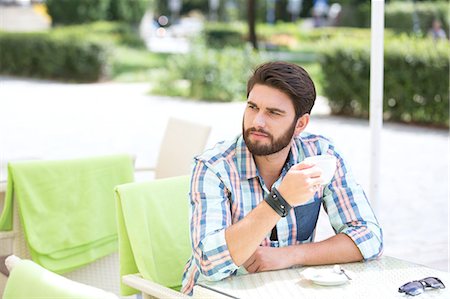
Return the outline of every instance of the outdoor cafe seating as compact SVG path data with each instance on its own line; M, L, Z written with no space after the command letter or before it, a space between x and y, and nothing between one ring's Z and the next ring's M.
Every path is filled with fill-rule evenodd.
M188 197L190 176L179 176L154 181L133 183L121 185L116 188L116 195L119 241L120 271L122 278L121 291L123 295L131 295L140 291L147 296L159 298L182 298L186 296L178 292L181 286L181 278L185 264L191 253L189 234L189 206Z
M74 281L50 271L30 260L21 259L16 256L12 255L6 259L5 263L8 269L9 274L8 283L4 291L2 299L28 299L49 298L68 299L72 298L83 299L118 299L117 295L94 287Z
M114 188L118 185L133 182L136 175L149 180L147 172L154 171L154 178L169 177L189 173L193 157L205 149L211 127L181 119L169 118L158 156L156 167L135 167L135 156L126 154L61 160L49 160L37 159L18 161L10 161L8 165L8 182L0 182L0 264L8 256L12 254L24 259L32 259L47 270L61 274L70 279L106 290L118 294L120 283L116 220L114 197ZM0 273L0 295L5 288L8 279Z
M191 253L189 234L189 202L188 197L190 177L186 175L134 182L134 161L132 155L112 155L107 156L55 161L38 160L9 163L5 198L0 211L0 256L6 257L10 275L8 279L1 274L0 289L4 291L4 298L43 298L38 291L49 294L54 291L62 298L73 290L86 291L85 297L75 295L80 298L114 298L142 293L143 298L188 298L180 292L183 269ZM201 281L194 288L193 298L274 298L281 294L283 298L302 296L308 298L404 298L404 294L398 292L398 288L408 282L437 276L445 286L450 284L450 277L448 273L387 256L383 256L377 260L340 265L352 279L347 280L340 276L338 280L326 285L310 273L330 272L335 265L311 267L297 267L282 270L235 276L216 282ZM420 298L450 298L448 288L424 288ZM209 128L202 138L203 146L209 133ZM19 285L33 286L22 290ZM32 295L24 291L36 289Z
M92 285L118 294L119 277L118 273L117 234L113 191L115 186L133 181L133 158L127 154L53 161L41 160L10 162L8 166L8 179L0 220L0 256L8 256L12 254L24 259L31 259L50 271L58 273L76 281ZM0 276L2 290L7 281L5 275Z

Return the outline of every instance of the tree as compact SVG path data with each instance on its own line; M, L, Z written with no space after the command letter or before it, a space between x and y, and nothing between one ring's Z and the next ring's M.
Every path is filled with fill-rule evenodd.
M256 11L255 0L248 0L247 5L248 3L248 8L247 12L248 18L247 16L248 24L249 40L255 50L259 49L258 48L256 32Z

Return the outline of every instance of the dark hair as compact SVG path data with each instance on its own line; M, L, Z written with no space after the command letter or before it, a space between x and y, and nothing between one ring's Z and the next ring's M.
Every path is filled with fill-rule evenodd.
M310 113L314 104L316 97L316 92L314 84L308 73L301 67L295 64L279 61L277 62L270 62L260 65L254 72L254 73L247 83L247 98L255 84L260 84L275 88L289 96L293 103L297 119L306 113Z

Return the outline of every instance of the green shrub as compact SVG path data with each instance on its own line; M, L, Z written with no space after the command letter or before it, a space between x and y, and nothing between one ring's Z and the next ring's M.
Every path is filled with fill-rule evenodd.
M120 21L129 23L134 24L138 24L141 20L146 10L152 2L151 0L111 0L108 11L108 19L112 21Z
M398 33L404 33L413 34L413 16L414 10L417 14L417 18L419 23L421 33L426 34L430 28L434 18L438 18L442 21L444 29L448 35L449 24L448 5L448 1L426 1L413 3L413 1L393 1L385 4L385 27L389 28ZM369 2L357 4L355 3L344 3L339 23L339 26L354 27L370 27L371 7Z
M212 48L221 49L225 47L242 47L245 43L245 39L242 32L238 27L229 25L225 26L220 23L216 24L210 24L205 27L203 31L205 42L208 46Z
M446 41L434 43L431 39L419 39L404 37L387 39L385 43L384 78L384 118L390 120L449 126L449 64L448 55L450 46ZM363 117L367 117L369 112L369 84L370 62L369 40L359 40L337 39L322 45L320 62L322 67L323 77L322 85L324 93L329 99L332 112L336 114L342 114Z
M421 33L426 34L431 27L433 19L437 18L441 20L444 29L448 35L449 22L448 7L448 1L424 2L419 2L415 3L408 1L406 2L394 2L386 5L385 14L385 20L386 28L390 28L399 33L413 33L413 12L416 11Z
M109 6L111 1L109 0L46 0L46 4L48 13L51 16L53 25L58 24L76 24L97 21L102 20L106 20Z
M59 26L52 29L52 34L62 36L66 36L70 35L75 37L80 36L85 39L88 38L94 40L100 40L104 42L114 43L116 45L123 46L121 45L137 48L144 48L145 44L138 34L137 30L127 23L119 22L109 22L101 21L81 25Z
M96 81L105 76L107 69L107 63L108 49L105 44L82 38L82 35L75 38L72 36L60 36L49 33L0 33L0 72L4 74L54 79L71 80L82 82L89 82Z
M46 4L48 13L51 16L53 25L61 25L78 24L99 21L107 21L105 20L124 22L132 24L136 24L139 23L146 10L153 1L151 0L46 0Z
M246 83L254 67L261 62L258 54L247 47L240 49L227 48L220 50L209 49L198 44L190 53L183 55L173 56L169 62L166 71L160 74L159 81L154 87L153 92L166 95L179 96L212 101L219 101L226 102L243 100L246 96Z
M448 1L425 1L421 2L405 1L393 1L385 4L385 27L393 30L398 33L403 33L414 34L414 24L413 13L416 12L420 30L423 35L427 33L431 26L433 18L437 18L441 20L443 25L443 29L449 34L448 30L449 26ZM340 26L355 27L370 27L371 8L370 3L362 3L357 5L351 5L347 4L343 6L342 13L339 24Z
M345 27L370 27L371 5L369 0L365 3L343 3L342 8L341 14L339 18L338 25ZM347 1L350 2L358 2L356 1ZM387 7L389 4L386 4Z

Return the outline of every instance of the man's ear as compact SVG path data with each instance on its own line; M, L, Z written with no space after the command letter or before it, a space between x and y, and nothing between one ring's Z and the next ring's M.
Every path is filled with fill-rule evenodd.
M310 116L308 113L306 113L298 119L296 125L294 135L297 135L304 131L307 126L309 122Z

